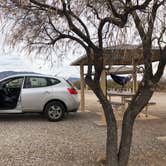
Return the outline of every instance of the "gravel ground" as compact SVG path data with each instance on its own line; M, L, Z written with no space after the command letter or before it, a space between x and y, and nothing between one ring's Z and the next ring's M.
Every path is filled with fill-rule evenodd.
M99 164L97 161L105 150L106 131L104 127L100 127L95 125L94 121L101 119L95 112L100 110L100 106L95 98L91 93L87 95L86 108L93 112L90 112L71 114L63 121L55 123L47 121L37 114L17 115L0 115L0 166L98 166ZM166 136L166 108L162 112L153 110L152 113L156 115L162 113L161 119L145 120L137 120L134 127L134 133L129 166L166 166L166 140L162 141L155 138L161 136ZM120 122L118 124L120 127Z
M96 115L89 113L79 113L77 114L73 114L63 121L55 123L43 119L38 115L1 115L0 118L0 166L65 166L93 166L97 165L96 161L99 156L104 149L105 132L105 128L100 128L96 126L92 121L97 119Z

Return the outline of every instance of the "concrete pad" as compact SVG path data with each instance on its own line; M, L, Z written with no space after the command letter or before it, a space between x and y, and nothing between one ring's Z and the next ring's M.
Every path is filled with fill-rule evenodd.
M156 138L159 140L162 141L166 141L166 136L161 136Z
M137 117L137 119L142 120L147 120L160 119L159 117L147 114L149 115L147 117L146 114L142 113L140 113Z
M88 110L80 111L82 110L80 110L76 111L79 112L92 112Z
M94 121L94 124L100 127L105 127L106 125L107 124L101 121Z

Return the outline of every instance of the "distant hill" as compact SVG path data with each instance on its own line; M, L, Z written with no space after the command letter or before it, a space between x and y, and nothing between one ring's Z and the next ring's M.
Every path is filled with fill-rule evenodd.
M80 80L80 78L76 77L70 77L66 80L69 80L71 82L75 82Z
M2 71L4 72L0 72L0 79L4 79L3 78L17 74L40 74L38 73L32 72L20 71L16 72L18 71Z

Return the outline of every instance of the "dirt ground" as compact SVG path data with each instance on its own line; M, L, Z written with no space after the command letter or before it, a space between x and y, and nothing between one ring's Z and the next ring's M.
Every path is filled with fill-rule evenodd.
M163 92L155 92L150 101L156 103L155 105L151 106L148 107L148 113L151 115L157 116L162 118L166 118L166 92L162 93ZM85 109L90 111L95 112L101 111L101 107L96 96L94 95L92 91L86 91L85 94L85 105L86 105ZM121 99L118 97L113 97L112 100L114 101L118 101Z
M57 123L49 122L38 114L6 115L0 115L0 166L100 166L98 160L102 155L105 150L106 130L106 126L98 126L93 122L100 120L100 116L95 113L100 113L102 109L97 99L92 92L86 92L86 109L91 112L81 112L69 114L67 118ZM144 119L138 118L135 123L134 130L133 140L130 157L129 166L166 166L166 100L166 93L155 93L153 99L157 104L149 108L149 113L153 118ZM119 119L118 124L119 130L120 128L121 122Z
M132 144L130 160L129 165L132 166L165 166L166 164L166 93L158 92L156 92L153 96L151 100L152 102L156 102L156 105L150 106L149 105L148 112L148 118L146 118L138 117L135 123L134 128L133 142ZM89 91L87 92L86 93L86 110L88 110L91 112L101 112L102 108L94 94L90 91ZM117 101L121 99L117 97L115 97L111 99L115 101ZM118 121L118 126L120 131L121 124L121 121ZM118 111L119 113L119 110L115 110ZM115 114L117 114L116 111ZM119 115L122 116L122 114Z

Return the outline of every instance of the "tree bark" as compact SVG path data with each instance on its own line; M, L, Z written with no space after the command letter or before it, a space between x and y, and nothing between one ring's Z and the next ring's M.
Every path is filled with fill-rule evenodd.
M127 166L129 158L130 153L130 149L132 141L133 132L134 118L129 117L132 115L129 113L125 112L123 120L122 129L121 143L120 144L118 158L119 166ZM130 112L129 109L128 112Z
M141 111L148 102L150 99L153 93L152 89L151 91L151 86L146 86L141 84L139 88L137 93L131 103L128 107L124 115L122 125L122 131L121 140L118 152L118 140L117 127L117 123L113 111L112 107L110 103L104 94L100 86L100 83L86 77L85 81L88 85L93 91L100 101L102 105L104 112L106 120L107 126L107 130L106 151L106 166L127 166L129 158L131 143L132 143L133 129L134 122L136 117Z
M99 99L105 114L107 126L107 132L106 149L106 166L119 166L118 163L118 159L117 152L118 154L117 137L117 125L116 121L111 104L110 103L104 94L100 86L99 81L98 83L94 82L91 80L86 79L86 82L91 89L92 89L95 94Z
M152 96L154 91L153 92L152 87L143 86L140 86L136 95L129 106L124 114L122 125L122 131L121 140L119 148L118 158L119 166L127 166L129 159L130 151L132 140L133 132L133 128L135 120L135 119L137 116L142 110L146 105Z

